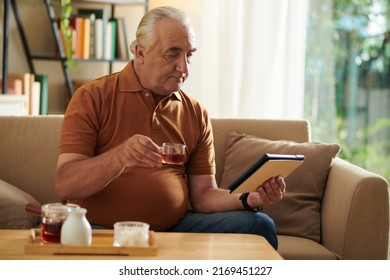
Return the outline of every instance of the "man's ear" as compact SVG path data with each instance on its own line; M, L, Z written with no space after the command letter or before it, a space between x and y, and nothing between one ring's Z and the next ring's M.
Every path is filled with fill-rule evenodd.
M135 58L141 62L142 64L144 61L144 55L145 51L142 45L138 44L135 47Z

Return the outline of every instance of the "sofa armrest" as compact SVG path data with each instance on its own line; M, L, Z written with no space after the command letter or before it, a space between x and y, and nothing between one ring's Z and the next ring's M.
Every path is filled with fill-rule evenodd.
M389 252L389 183L382 177L359 167L339 158L336 158L329 174L322 204L322 244L337 255L340 259L387 259Z

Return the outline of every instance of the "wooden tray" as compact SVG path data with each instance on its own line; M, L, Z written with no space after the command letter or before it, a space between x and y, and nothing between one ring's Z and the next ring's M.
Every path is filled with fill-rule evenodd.
M89 246L67 246L59 244L45 244L40 241L40 229L32 229L24 249L26 254L37 254L46 255L50 254L55 255L119 255L128 256L132 255L147 256L153 256L157 254L157 248L155 244L154 235L154 231L149 231L149 246L145 247L113 247L113 230L92 230L92 244Z

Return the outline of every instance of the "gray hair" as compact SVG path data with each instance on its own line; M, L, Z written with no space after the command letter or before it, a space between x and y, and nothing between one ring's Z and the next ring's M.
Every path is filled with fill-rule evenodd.
M152 46L156 24L163 18L168 18L178 22L190 29L192 28L188 16L181 10L173 7L167 6L163 6L151 10L144 15L139 24L136 33L136 38L130 45L130 51L135 55L135 48L137 44L141 44L145 48L147 49Z

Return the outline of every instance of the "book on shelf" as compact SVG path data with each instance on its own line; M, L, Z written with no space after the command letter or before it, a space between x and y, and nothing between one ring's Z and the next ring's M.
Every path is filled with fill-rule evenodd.
M104 59L111 60L116 58L116 48L117 28L117 21L115 18L111 18L108 22L106 26L106 33L105 31L106 37Z
M95 25L96 17L95 13L93 13L89 12L89 9L78 9L78 11L77 16L81 17L85 17L85 18L90 20L86 22L85 21L85 25L89 25L84 27L88 30L84 33L86 37L88 32L89 34L89 38L85 38L85 47L89 44L88 50L90 58L91 57L95 57Z
M106 25L108 21L108 9L98 9L80 8L76 11L78 16L88 17L91 19L90 32L90 58L102 59L104 54L105 34L104 30Z
M57 19L57 24L58 30L60 37L60 42L66 55L70 53L72 53L67 49L70 48L74 51L73 52L72 57L76 57L77 39L76 24L76 20L74 17L70 17L72 18L69 18L69 23L70 35L69 33L70 38L65 38L65 34L61 31L60 20L61 19ZM57 56L59 56L59 51L56 47L55 54ZM65 42L69 41L68 42L68 43Z
M79 8L70 20L71 33L72 33L71 45L74 55L72 57L82 59L88 59L92 58L108 60L121 59L126 60L130 58L129 44L127 35L125 18L121 17L117 18L108 18L108 9L99 9ZM64 36L61 31L61 42L65 49L66 48Z
M38 100L38 95L40 95L40 83L35 81L35 75L27 72L17 72L13 73L8 73L8 88L13 87L7 95L15 95L24 96L26 106L25 110L27 115L36 114L38 109L38 115L39 113L39 105L40 104L36 105L36 101Z
M83 18L83 32L82 49L82 53L81 58L85 59L89 59L90 58L90 54L91 30L91 18Z
M30 103L31 109L30 114L36 116L40 114L40 99L41 89L41 85L39 81L35 81L35 78L32 82L31 94Z
M116 49L117 41L117 32L118 20L115 18L110 18L108 24L112 26L111 33L111 37L107 39L109 40L111 44L110 49L110 59L115 59L117 56L117 47Z
M129 50L129 46L127 34L126 29L126 25L125 18L121 17L117 19L117 57L124 60L129 59L130 55Z
M76 43L75 56L73 57L77 58L81 58L83 57L84 49L83 51L84 45L84 18L80 17L75 17L75 23L76 39Z
M27 95L28 105L28 114L31 115L33 114L33 105L34 101L33 100L35 93L36 87L34 87L35 77L35 75L31 73L26 73L28 76L28 84L26 85L25 94Z
M25 72L16 72L14 73L8 73L8 79L17 79L22 81L21 87L22 89L21 95L25 95L26 97L27 110L27 114L31 114L31 95L33 84L32 86L33 76L35 75ZM20 91L18 88L18 93L19 95Z
M95 53L95 58L98 59L103 59L104 49L105 40L104 38L105 32L104 34L105 24L103 20L104 19L96 19L95 22L95 47L94 45Z
M109 39L107 38L111 38L112 29L112 25L107 23L105 26L105 30L104 31L106 38L105 42L104 43L104 48L103 59L107 59L107 60L111 59L111 43Z
M14 87L15 85L15 80L16 82L16 90L15 94L20 95L29 95L30 89L30 73L18 72L11 72L13 73L8 73L8 88L10 85L10 81L14 80Z
M23 81L20 77L16 77L9 74L8 73L7 82L7 87L4 93L4 94L13 95L22 95L23 93ZM0 78L0 88L2 88L3 84L3 82Z
M70 31L71 35L70 43L66 43L67 40L61 30L59 23L60 20L58 18L58 26L60 34L61 43L65 52L65 54L69 54L69 51L67 51L67 48L72 48L73 52L72 58L85 59L90 58L91 46L90 47L91 38L90 40L91 34L91 19L87 17L75 15L69 19ZM58 50L56 50L56 55L58 55Z
M40 84L40 99L39 114L42 115L47 115L48 113L48 75L44 74L36 74L35 77L35 81L39 82Z
M44 74L35 74L20 72L12 72L8 74L8 81L17 81L18 87L17 94L11 92L6 95L16 95L23 96L25 101L25 111L27 115L36 115L47 114L48 110L48 75Z

